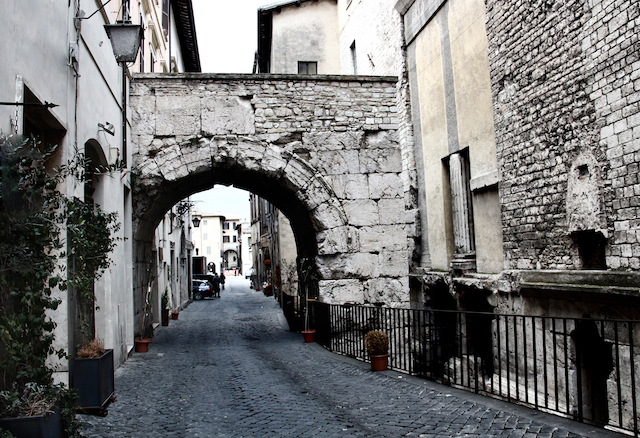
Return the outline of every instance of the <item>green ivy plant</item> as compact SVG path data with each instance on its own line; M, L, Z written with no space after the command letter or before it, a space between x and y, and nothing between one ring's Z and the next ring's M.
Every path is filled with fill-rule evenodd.
M52 374L43 364L47 356L54 353L52 346L54 323L45 313L58 307L59 301L51 297L52 289L57 286L64 287L62 279L56 270L59 252L62 246L58 225L60 221L59 212L63 199L56 187L60 180L59 175L49 175L45 168L45 161L53 152L52 148L39 147L27 141L15 142L0 139L0 221L3 225L0 229L0 355L3 359L0 363L0 390L6 390L16 386L23 386L29 381L47 384ZM61 357L65 353L57 352Z
M54 171L47 168L47 160L55 153L55 147L43 145L32 139L0 138L0 248L0 358L0 417L10 417L28 392L34 393L33 388L45 388L37 391L56 397L64 410L63 421L67 436L78 436L78 424L73 413L73 394L67 389L53 384L52 370L45 365L48 356L66 357L63 350L55 351L53 345L55 324L48 314L57 308L60 302L51 295L55 287L65 290L66 285L58 264L63 245L59 227L62 223L65 198L56 188L68 172L68 168L62 167Z
M105 213L97 206L83 202L77 199L66 200L65 211L67 230L69 270L67 284L74 289L78 303L77 307L81 326L79 335L80 339L76 339L78 346L83 346L93 341L95 334L95 321L94 317L95 301L94 284L109 267L112 261L109 255L115 247L119 239L113 236L121 228L117 220L117 213Z
M61 302L52 296L54 289L64 290L72 286L78 299L85 341L90 342L94 337L93 314L95 305L94 284L111 264L109 256L119 239L113 236L120 227L115 213L105 213L97 206L67 198L56 189L67 177L77 178L83 174L85 164L81 158L55 169L47 165L56 149L32 139L18 139L14 137L0 137L0 262L0 364L0 417L10 417L34 395L56 399L61 405L66 436L79 436L78 426L73 409L74 394L66 388L53 384L52 371L46 364L48 356L66 357L64 350L55 350L53 346L55 322L48 316ZM61 261L68 256L69 268L66 278ZM63 226L67 227L67 254L61 232Z

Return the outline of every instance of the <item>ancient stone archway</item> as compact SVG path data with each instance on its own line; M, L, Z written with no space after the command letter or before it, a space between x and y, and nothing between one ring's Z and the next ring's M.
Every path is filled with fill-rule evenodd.
M300 256L315 258L320 274L320 299L329 302L381 302L401 304L409 300L408 272L410 254L406 245L415 228L415 212L405 210L401 152L397 138L397 121L395 78L363 77L264 75L146 74L135 76L131 86L132 133L134 178L133 188L136 303L141 299L146 282L145 273L154 231L165 212L180 199L218 184L232 184L268 199L291 220Z

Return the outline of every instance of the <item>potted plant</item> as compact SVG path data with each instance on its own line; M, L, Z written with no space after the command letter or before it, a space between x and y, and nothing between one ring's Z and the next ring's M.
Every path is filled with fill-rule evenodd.
M369 331L365 336L365 346L371 360L372 371L383 371L387 369L387 364L389 344L389 339L387 334L381 331Z
M136 336L134 340L135 344L135 351L141 353L148 352L149 345L153 331L153 330L150 324L151 308L151 297L152 285L154 278L150 275L145 298L145 305L143 313L142 327L142 331L139 336Z
M148 337L136 337L134 341L135 341L135 351L139 353L144 353L148 352L150 340L152 340Z
M168 288L165 288L165 290L161 298L161 314L162 326L168 326L169 324L169 301Z
M70 386L78 391L78 407L84 409L102 409L112 397L114 390L114 375L113 350L104 348L103 342L95 338L95 283L111 264L110 254L119 239L113 236L120 228L116 213L105 213L96 205L75 199L66 201L66 217L68 249L68 282L75 304L75 326L74 335L76 351L71 364Z
M102 340L95 339L77 350L75 358L73 362L73 367L71 387L77 390L78 399L77 402L78 406L84 410L102 410L114 394L114 370L113 349L105 349Z
M26 384L18 399L3 398L0 402L3 408L12 417L0 419L0 436L5 436L2 431L10 432L10 437L25 438L54 438L62 436L62 425L61 410L58 402L60 395L59 391L60 387L50 387L46 385L40 385L33 383Z
M181 313L177 310L175 310L171 312L171 316L173 320L178 320L179 316L179 313Z
M55 153L55 147L41 144L33 139L0 138L0 243L0 353L0 430L10 430L17 438L38 436L44 430L51 432L51 436L78 436L79 425L75 417L73 396L69 389L53 383L53 369L47 365L48 358L67 358L65 350L55 350L53 346L55 325L50 315L61 302L53 296L56 290L64 290L66 283L58 270L63 243L59 225L65 222L66 214L64 207L66 199L56 188L70 173L69 167L54 170L46 163Z

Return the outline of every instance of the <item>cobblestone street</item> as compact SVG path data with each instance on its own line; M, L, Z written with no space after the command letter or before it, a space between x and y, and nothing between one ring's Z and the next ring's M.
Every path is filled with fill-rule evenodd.
M316 344L305 344L301 334L288 332L276 300L249 288L249 281L242 278L229 278L221 297L195 302L179 314L179 319L160 329L153 339L148 353L136 353L116 371L116 401L109 406L109 414L105 417L79 416L86 426L82 434L87 437L366 437L509 437L513 438L616 437L620 435L501 402L470 394L390 371L382 373L372 373L367 365L329 353Z

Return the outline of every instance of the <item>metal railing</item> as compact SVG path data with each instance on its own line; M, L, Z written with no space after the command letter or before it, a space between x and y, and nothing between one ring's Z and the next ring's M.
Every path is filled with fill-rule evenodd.
M332 352L368 361L363 336L370 330L384 330L390 337L389 365L393 369L478 393L521 404L583 422L631 433L638 438L638 422L640 359L640 321L589 319L532 316L460 311L420 310L348 305L333 305L316 302L313 307L313 319L316 331L316 340Z

